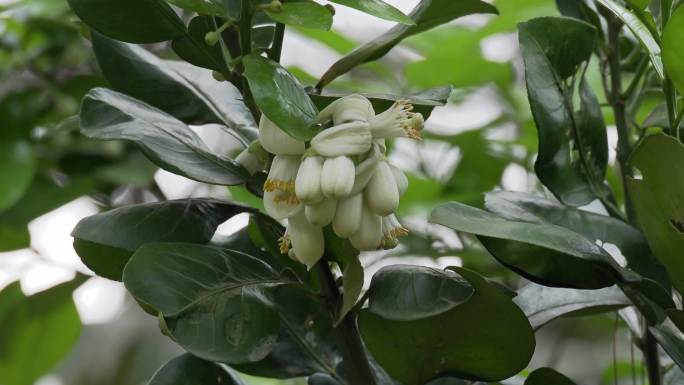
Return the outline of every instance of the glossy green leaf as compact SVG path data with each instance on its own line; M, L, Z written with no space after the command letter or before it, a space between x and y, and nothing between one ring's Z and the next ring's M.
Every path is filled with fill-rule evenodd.
M526 379L523 385L576 385L574 382L564 375L551 368L544 367L534 370Z
M491 254L507 267L533 281L547 286L564 287L582 289L596 289L610 286L618 280L638 280L633 275L621 276L625 274L608 254L588 239L575 232L559 226L507 220L494 214L455 202L451 202L435 208L430 217L430 221L449 227L455 230L475 234Z
M391 5L381 0L331 0L331 2L339 4L356 9L371 15L387 20L409 25L413 25L416 23L410 17Z
M379 113L388 109L399 99L407 99L414 107L413 111L421 113L427 119L435 107L444 106L453 90L451 86L429 89L419 93L410 95L402 96L387 94L374 94L360 93L364 96L369 99L373 106L375 111ZM334 101L349 94L340 92L326 90L320 94L311 93L310 96L317 107L321 110Z
M209 16L196 16L188 23L188 33L181 37L175 38L172 42L173 51L182 59L196 66L210 69L224 73L228 73L228 69L223 55L221 45L217 44L210 46L205 42L205 38L206 34L216 30L217 26L213 17Z
M487 210L509 220L513 220L544 224L552 224L567 228L593 241L598 241L604 244L611 244L617 246L627 261L627 266L634 271L645 277L653 279L666 288L671 286L670 282L664 267L652 254L645 236L639 230L620 220L604 215L592 213L587 211L565 206L555 201L538 196L518 192L496 191L486 194L485 205Z
M27 143L23 141L0 141L0 212L16 203L22 196L30 186L36 171L36 161L31 146Z
M359 317L359 327L367 348L387 373L405 385L421 385L437 377L455 374L464 379L494 381L507 378L517 373L527 365L534 351L535 341L532 329L521 310L512 303L509 296L501 292L476 273L462 268L452 268L474 288L474 293L468 301L436 316L410 321L389 320L375 314L369 309L362 310ZM434 298L421 298L427 302Z
M586 314L613 311L631 305L630 300L616 286L595 290L583 290L547 287L531 283L519 290L517 295L513 300L524 312L535 330L540 328L552 320L560 317L579 313Z
M174 340L189 352L203 359L232 363L246 363L259 361L267 356L277 343L279 323L273 304L268 297L268 290L275 285L293 282L290 278L283 278L262 261L243 253L211 246L181 243L153 243L144 245L135 252L124 270L123 279L127 288L137 300L152 307L165 317L166 325Z
M330 9L312 1L296 1L283 3L279 11L273 11L265 10L266 14L273 20L288 25L325 30L329 30L332 24L333 19L333 15Z
M241 59L246 69L244 74L248 81L256 102L263 114L289 135L300 140L309 140L315 135L316 131L313 125L318 113L317 109L299 82L286 70L277 63L271 60L255 54L250 54Z
M227 12L225 1L221 0L165 0L182 9L198 13L204 15L221 16L225 16Z
M646 25L632 12L628 10L614 0L596 0L609 10L623 22L637 38L642 46L649 55L652 65L661 79L664 79L663 59L661 57L661 49L659 44L651 33Z
M232 185L244 183L249 177L247 171L233 160L211 153L204 142L184 123L170 115L138 100L108 89L97 88L90 91L84 98L81 109L81 133L90 138L104 140L125 140L134 142L153 163L171 172L202 182L221 185Z
M118 42L94 32L92 38L94 51L103 74L115 90L140 100L164 111L185 122L193 124L214 123L222 123L230 128L229 133L247 143L256 138L256 125L250 111L243 102L241 92L229 82L217 82L212 76L210 71L197 68L182 62L174 61L163 61L142 47Z
M466 15L478 13L497 13L496 8L489 4L479 0L422 0L412 11L409 15L416 25L398 24L379 37L358 47L332 65L321 78L318 83L317 88L322 88L336 78L348 72L355 67L366 62L377 60L407 37L417 34Z
M206 243L210 241L219 225L240 212L249 211L246 207L210 199L185 199L125 206L82 219L71 233L74 238L74 247L85 264L98 275L115 280L121 280L124 267L133 253L144 244L154 242L175 242Z
M382 269L373 276L369 290L369 311L388 320L409 321L432 317L449 311L469 300L474 293L474 289L467 280L452 271L446 271L422 266L400 265L392 265Z
M655 255L665 266L674 286L680 290L684 290L684 262L681 257L681 252L684 248L684 196L680 195L684 188L684 169L671 166L684 163L684 146L675 139L663 134L655 134L647 137L636 147L631 156L629 164L640 173L642 179L629 179L626 184L632 198L637 218Z
M662 40L662 58L667 74L672 80L679 93L684 95L684 47L681 42L684 41L684 7L679 6L672 15L663 33Z
M0 382L4 385L32 385L39 378L46 374L65 358L78 340L81 330L81 325L78 313L72 299L72 293L79 282L74 281L54 287L45 291L26 297L22 292L18 282L7 287L0 292L0 341Z
M341 322L347 314L356 304L356 302L361 294L364 283L364 270L358 257L359 256L354 256L345 259L343 267L343 290L342 303L338 313L336 322Z
M666 326L653 326L649 327L650 332L652 333L658 343L680 369L684 371L684 339L682 339L681 334L677 334Z
M68 0L69 4L79 18L92 28L105 35L115 39L132 43L152 43L170 40L186 34L186 28L184 24L171 7L163 0Z
M535 173L560 201L571 206L582 206L599 197L607 198L610 194L604 182L608 156L606 128L598 101L584 78L582 68L590 58L596 43L596 30L591 25L575 19L546 17L519 24L519 38L524 60L529 101L538 131L539 143L539 152L535 165ZM574 77L580 75L579 93L580 105L577 111L573 105Z
M186 385L191 384L214 385L245 385L245 383L236 375L224 367L214 362L206 361L186 353L174 358L162 366L153 376L148 383L148 385Z

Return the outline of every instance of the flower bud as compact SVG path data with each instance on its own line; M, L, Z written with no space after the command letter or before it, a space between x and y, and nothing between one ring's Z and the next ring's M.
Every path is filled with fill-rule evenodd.
M363 208L363 199L362 194L356 194L338 201L336 213L332 224L335 234L341 238L347 238L356 233L360 227Z
M259 139L264 149L270 153L277 155L294 155L303 154L305 150L305 144L293 138L287 134L278 127L264 115L262 115L259 126Z
M316 156L312 156L310 157L305 157L300 165L295 182L295 190L297 198L302 202L306 204L315 203L324 198L321 189L321 174L323 166L323 158Z
M401 236L406 236L409 234L409 230L403 227L394 214L391 214L382 218L382 229L383 235L381 245L384 249L391 249L397 246L398 242L397 238Z
M307 266L310 270L322 257L324 252L324 238L322 229L309 223L306 218L303 210L288 218L287 233L296 259Z
M295 211L300 208L300 203L295 193L295 180L299 166L300 156L277 155L274 158L266 181L263 186L264 192L264 206L268 214L277 219L283 219L289 216Z
M356 121L368 122L375 114L373 107L369 100L361 95L353 94L338 99L331 103L319 113L317 120L320 123L332 120L334 125L337 125L349 122Z
M375 214L364 204L360 224L358 231L349 238L352 245L360 251L374 251L379 247L383 236L382 227L382 221L381 217Z
M261 171L264 167L264 165L260 158L252 152L250 148L246 148L236 157L235 161L239 164L243 166L249 173L251 175L255 174L256 172Z
M379 154L373 153L359 164L356 167L355 174L355 178L354 185L352 189L351 194L352 195L362 192L368 184L371 178L377 170L377 165L380 160Z
M414 139L421 139L420 132L423 125L423 118L421 114L412 112L413 106L406 100L399 100L392 105L389 109L382 113L377 115L369 121L371 133L376 138L391 138L406 137Z
M336 200L329 198L325 198L319 202L305 206L305 214L308 221L315 226L323 227L329 225L333 220L336 212L337 204Z
M322 131L313 138L311 142L311 146L315 152L323 156L332 157L344 155L356 155L365 153L370 150L372 143L372 137L367 123L363 122L351 122L335 126Z
M343 198L349 196L354 185L355 173L355 166L351 159L345 156L326 159L324 163L321 178L321 188L324 196L337 199Z
M408 183L409 185L408 179L405 174L402 170L392 165L390 165L394 178L398 188L399 194L401 197L405 193L408 188Z
M391 169L389 165L386 161L380 161L376 167L376 171L370 180L364 192L364 196L368 207L371 211L377 215L384 216L391 214L398 208L399 202L399 191Z

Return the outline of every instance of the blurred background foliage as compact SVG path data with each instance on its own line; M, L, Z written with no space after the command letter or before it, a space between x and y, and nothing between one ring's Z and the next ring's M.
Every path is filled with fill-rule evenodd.
M87 34L63 0L1 0L0 5L0 289L0 378L0 385L91 385L130 385L144 383L159 366L179 351L159 333L155 319L142 313L118 284L92 277L73 252L68 232L81 217L122 204L194 196L217 196L259 205L242 187L215 188L158 171L131 146L121 142L91 141L79 134L76 116L81 98L90 88L106 84L95 63ZM475 238L426 223L427 212L438 204L452 199L481 207L484 192L500 188L548 195L531 171L538 143L522 80L522 64L515 31L517 23L534 17L558 14L553 0L495 0L500 16L470 16L408 39L381 60L360 66L325 89L407 95L450 83L455 88L446 106L433 110L422 143L396 140L390 158L409 173L410 187L401 202L400 213L413 234L403 240L400 247L389 252L368 253L363 260L368 276L389 263L412 263L435 266L461 264L514 288L525 283L490 258ZM584 384L612 384L618 381L644 383L640 357L630 350L628 329L611 314L569 320L561 319L538 333L538 348L530 368L553 366ZM389 28L390 24L338 5L332 32L287 28L282 62L307 85L314 85L328 66L345 53ZM231 143L212 143L210 130L199 126L198 131L210 145L231 153ZM162 58L175 58L166 44L146 46ZM593 63L589 77L595 90L601 90L598 63ZM295 381L250 379L250 385L299 384ZM417 0L396 0L388 2L408 12ZM224 225L224 235L245 224L239 221ZM615 134L611 126L609 136L613 165ZM633 118L638 122L646 118L647 110ZM75 277L72 282L47 289ZM613 120L605 109L608 124Z

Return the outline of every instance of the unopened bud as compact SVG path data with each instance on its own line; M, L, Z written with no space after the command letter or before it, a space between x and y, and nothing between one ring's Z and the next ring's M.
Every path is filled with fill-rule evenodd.
M220 36L216 31L210 31L205 34L205 43L210 46L213 46L219 42Z

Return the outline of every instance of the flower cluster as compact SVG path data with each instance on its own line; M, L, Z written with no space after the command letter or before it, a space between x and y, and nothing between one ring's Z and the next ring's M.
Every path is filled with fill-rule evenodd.
M404 100L395 102L388 110L376 115L369 100L359 95L351 95L337 100L319 113L318 122L326 127L307 144L289 136L264 116L259 125L261 146L274 156L264 188L264 204L268 214L277 219L287 219L287 230L281 241L280 249L311 268L324 254L323 227L331 224L336 236L349 240L356 249L364 251L395 247L399 236L407 235L408 231L401 225L394 214L399 204L399 199L409 185L404 173L387 162L385 140L389 138L405 137L419 139L424 120L421 114L412 112L412 105Z

